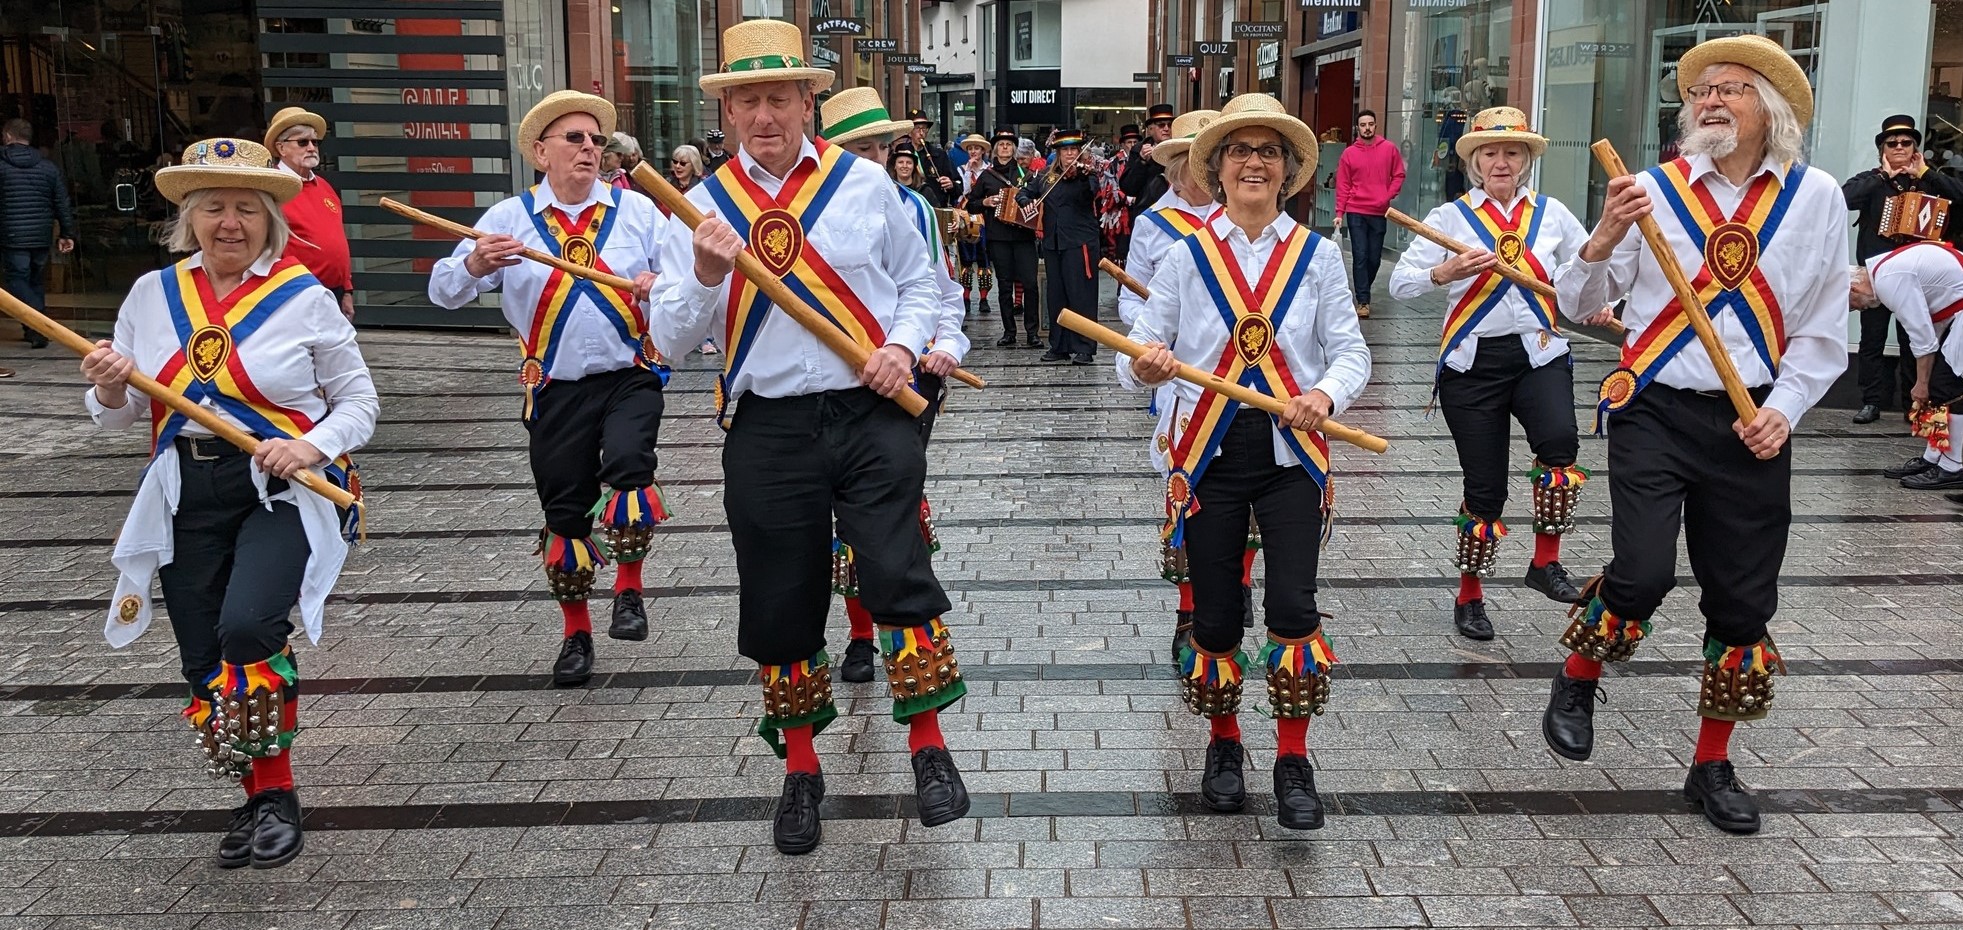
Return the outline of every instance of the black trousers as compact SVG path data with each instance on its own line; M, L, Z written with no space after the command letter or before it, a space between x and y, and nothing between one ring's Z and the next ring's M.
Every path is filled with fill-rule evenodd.
M1216 455L1193 490L1201 508L1185 521L1185 541L1194 602L1194 640L1200 647L1217 654L1237 647L1243 636L1242 576L1251 514L1261 527L1266 580L1264 587L1264 619L1275 637L1296 638L1310 635L1322 625L1315 599L1323 520L1323 492L1302 466L1279 466L1275 460L1272 416L1264 412L1244 408L1238 411Z
M1897 378L1898 362L1889 358L1885 353L1893 315L1891 310L1883 306L1860 310L1860 332L1857 376L1863 404L1884 407L1896 406L1900 397ZM1894 329L1900 352L1900 364L1908 364L1913 358L1905 331L1895 324ZM1909 383L1913 381L1913 369L1907 372Z
M990 240L987 244L988 260L995 270L998 307L1001 311L1004 334L1013 337L1017 333L1016 314L1011 303L1019 298L1022 303L1013 306L1021 311L1024 330L1029 340L1040 337L1037 250L1035 241L1010 241Z
M1368 305L1371 301L1372 287L1379 271L1386 228L1386 216L1349 213L1344 216L1350 241L1353 265L1352 271L1355 301Z
M1098 318L1098 301L1096 275L1100 254L1098 245L1084 245L1076 248L1060 250L1045 249L1043 254L1048 276L1047 301L1051 351L1060 354L1090 357L1095 355L1096 342L1062 326L1058 323L1061 311L1067 308L1092 319Z
M602 495L602 483L618 491L651 486L657 461L656 447L664 403L659 375L637 367L591 375L577 380L548 382L538 395L533 421L529 422L531 468L548 530L562 538L587 538L591 532L591 511Z
M1508 468L1509 416L1520 423L1537 460L1548 466L1570 466L1576 461L1579 443L1573 397L1572 356L1565 356L1534 369L1519 338L1511 335L1479 339L1473 365L1464 373L1445 367L1439 382L1439 403L1455 443L1463 476L1463 501L1466 511L1483 520L1498 520L1505 508L1512 471Z
M928 402L926 411L917 418L920 439L923 450L929 442L934 425L947 392L945 378L922 371L917 374L916 383L918 391Z
M724 445L725 509L740 576L738 652L761 664L785 664L809 659L822 648L831 592L831 545L835 517L838 536L852 543L863 607L883 626L922 626L952 608L934 573L918 523L926 466L920 424L897 405L864 388L776 399L744 394Z
M1706 636L1731 647L1759 642L1777 606L1778 582L1791 522L1791 439L1773 460L1759 461L1731 430L1737 414L1723 393L1707 394L1651 384L1625 410L1610 415L1608 426L1609 483L1613 509L1612 542L1614 555L1599 593L1608 609L1628 620L1649 619L1675 584L1677 531L1682 528L1692 572L1702 591L1700 609L1706 619ZM1761 404L1770 388L1756 388L1751 393Z
M181 498L173 523L173 562L159 570L162 592L179 649L182 675L201 698L211 698L203 683L222 661L242 665L264 661L284 649L295 627L290 615L297 602L311 550L297 509L289 502L262 505L250 476L250 456L238 450L220 452L213 460L193 460L188 440L179 440ZM285 491L284 480L268 477L269 495ZM200 443L207 454L220 443L206 439Z

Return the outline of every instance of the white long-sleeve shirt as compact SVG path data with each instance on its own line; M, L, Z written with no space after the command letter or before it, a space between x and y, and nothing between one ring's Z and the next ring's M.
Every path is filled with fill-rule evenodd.
M1271 352L1278 352L1302 390L1320 390L1332 400L1331 417L1339 415L1362 393L1371 372L1371 357L1357 321L1348 278L1337 245L1321 237L1300 259L1310 263L1275 334ZM1179 361L1208 371L1215 369L1232 335L1188 247L1169 248L1158 267L1151 298L1128 336L1138 344L1167 343ZM1299 224L1282 213L1252 241L1223 211L1208 223L1227 243L1229 253L1251 282L1258 279L1271 254ZM1167 470L1162 446L1178 443L1181 417L1190 414L1203 389L1175 378L1171 404L1162 398L1152 457L1162 472ZM1272 430L1276 464L1287 466L1300 464L1279 429ZM1118 380L1129 389L1145 386L1134 377L1129 356L1117 355Z
M1846 368L1847 344L1845 319L1849 281L1846 260L1848 249L1845 199L1833 177L1810 165L1803 172L1783 222L1756 263L1781 306L1787 344L1777 374L1767 370L1737 315L1727 310L1712 321L1746 387L1773 385L1763 406L1780 411L1794 428ZM1577 321L1628 294L1622 319L1628 330L1625 345L1632 345L1675 296L1634 225L1603 262L1586 262L1577 253L1571 272L1557 276L1560 310ZM1706 155L1688 156L1690 182L1702 180L1715 204L1730 217L1758 176L1771 172L1775 180L1774 194L1788 167L1767 159L1743 185L1733 185ZM1652 212L1687 278L1694 280L1705 261L1648 171L1634 175L1652 201ZM1655 382L1686 390L1715 391L1723 387L1700 341L1694 338L1656 373Z
M573 204L560 201L549 182L537 185L532 212L528 212L521 197L511 197L492 206L476 224L482 232L509 235L531 248L551 254L552 250L532 218L554 207L572 221L594 203L605 204L613 214L613 225L598 255L611 273L631 280L644 271L657 271L660 240L668 221L646 196L636 191L615 188L596 180L584 198ZM502 310L505 318L523 339L529 337L546 283L559 271L528 259L477 278L464 265L476 242L467 239L459 242L452 255L435 263L428 284L428 298L438 306L457 310L489 291L503 288ZM575 380L590 375L637 366L640 349L623 340L614 323L587 297L578 297L556 340L556 354L544 376L552 380ZM586 234L591 239L597 232L597 220ZM677 359L684 353L668 353L664 345L664 354Z
M847 173L813 228L807 229L807 248L815 248L881 324L887 345L899 345L918 357L935 331L942 298L922 240L895 184L877 164L847 155ZM858 387L862 383L852 367L787 315L771 311L759 328L746 361L726 389L732 401L745 392L776 398ZM730 300L730 278L705 287L695 276L692 233L685 224L671 224L662 241L660 278L651 301L649 326L656 348L672 357L695 347L712 328L722 334ZM788 180L768 174L745 150L738 149L734 165L775 198ZM719 210L704 183L689 190L687 197L705 213ZM817 148L806 138L799 161L817 160Z
M1963 301L1963 255L1944 242L1916 242L1873 257L1866 262L1877 299L1892 312L1909 338L1910 351L1919 358L1942 349L1944 358L1954 369L1963 366L1963 328L1953 316L1938 324L1933 318Z
M1564 337L1547 332L1517 285L1512 285L1497 304L1444 360L1454 371L1468 371L1474 363L1480 337L1518 336L1532 365L1537 368L1568 353L1569 345ZM1589 234L1572 212L1556 199L1548 198L1531 251L1549 275L1558 278L1564 265L1574 258ZM1437 288L1430 277L1433 269L1454 257L1447 249L1421 237L1415 237L1395 266L1389 284L1390 295L1399 300L1412 300ZM1424 223L1461 242L1483 248L1479 232L1453 201L1431 210ZM1481 276L1477 275L1447 284L1448 316L1471 289ZM1524 201L1535 196L1534 191L1520 187L1509 202L1498 206L1511 218ZM1477 211L1493 200L1480 188L1467 194L1469 205ZM1524 239L1527 229L1518 230Z
M1161 209L1177 209L1192 215L1196 222L1202 222L1219 208L1210 201L1202 204L1188 203L1170 189L1149 209L1141 213L1133 225L1132 236L1125 263L1125 271L1151 291L1155 275L1167 251L1177 240L1150 216ZM1122 287L1118 291L1118 312L1122 322L1128 327L1134 324L1144 310L1145 299Z

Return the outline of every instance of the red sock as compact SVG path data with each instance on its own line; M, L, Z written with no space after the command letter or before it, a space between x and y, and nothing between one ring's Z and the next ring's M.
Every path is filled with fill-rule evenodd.
M1256 559L1257 549L1248 549L1244 551L1243 562L1243 573L1242 584L1243 588L1252 586L1252 570Z
M1462 574L1460 587L1455 603L1462 605L1475 600L1483 600L1483 585L1479 576L1475 574Z
M786 753L785 761L787 774L797 773L820 774L819 762L813 744L813 727L808 724L782 730Z
M910 751L916 753L926 748L933 747L945 749L945 742L938 723L938 710L928 710L913 715L908 721Z
M1179 597L1178 604L1178 610L1191 613L1194 609L1194 603L1191 583L1178 583L1177 588Z
M257 785L252 771L248 770L241 780L240 785L248 798L257 793Z
M1229 715L1209 718L1212 739L1225 739L1239 742L1242 738L1237 716Z
M276 789L292 790L294 786L290 751L283 751L277 756L262 758L254 758L251 763L251 774L252 786L248 791L253 794Z
M873 640L875 635L875 626L871 614L864 608L860 599L856 597L845 597L845 607L849 625L849 638L857 640Z
M642 560L637 560L630 562L619 562L616 566L616 578L614 590L616 594L629 590L640 591L642 587Z
M1299 756L1306 757L1306 736L1310 720L1306 718L1277 718L1278 756Z
M1571 654L1566 661L1562 673L1571 680L1599 680L1602 674L1603 663L1583 657L1578 654Z
M1735 722L1702 717L1694 758L1694 764L1728 759L1728 743L1735 727Z
M570 637L577 632L591 632L591 622L588 602L583 600L568 602L561 602L560 606L564 617L564 637Z
M1536 533L1535 538L1535 551L1531 565L1538 567L1559 560L1560 554L1560 536L1554 534Z

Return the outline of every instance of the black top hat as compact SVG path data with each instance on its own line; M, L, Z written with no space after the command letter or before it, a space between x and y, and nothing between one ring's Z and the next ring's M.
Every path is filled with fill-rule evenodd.
M1875 137L1875 144L1879 149L1888 135L1903 134L1910 135L1919 148L1923 137L1921 132L1916 127L1916 119L1911 115L1899 114L1887 117L1882 123L1882 129Z
M725 138L723 131L719 129L712 129L707 132L706 137L707 141L716 142L723 141Z
M1072 147L1080 147L1084 145L1086 140L1086 135L1081 129L1069 128L1059 128L1050 142L1051 148Z
M917 124L925 123L932 126L933 122L922 109L915 108L908 112L908 119Z
M916 151L912 139L907 136L902 136L891 144L889 148L889 160L902 156L918 160Z
M1138 138L1140 131L1138 125L1134 124L1125 124L1120 127L1119 134L1120 141L1125 141Z
M1176 110L1172 105L1163 103L1151 106L1148 111L1147 124L1162 121L1170 121L1175 118Z
M998 128L993 134L990 144L999 143L1005 141L1015 144L1019 144L1020 138L1018 134L1014 129L1008 128Z

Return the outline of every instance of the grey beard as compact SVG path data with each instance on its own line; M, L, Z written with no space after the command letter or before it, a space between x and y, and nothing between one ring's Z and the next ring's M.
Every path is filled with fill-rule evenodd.
M1706 155L1714 159L1727 157L1736 150L1738 145L1738 134L1735 127L1725 127L1716 126L1694 130L1684 136L1679 145L1679 150L1685 154L1698 155Z

